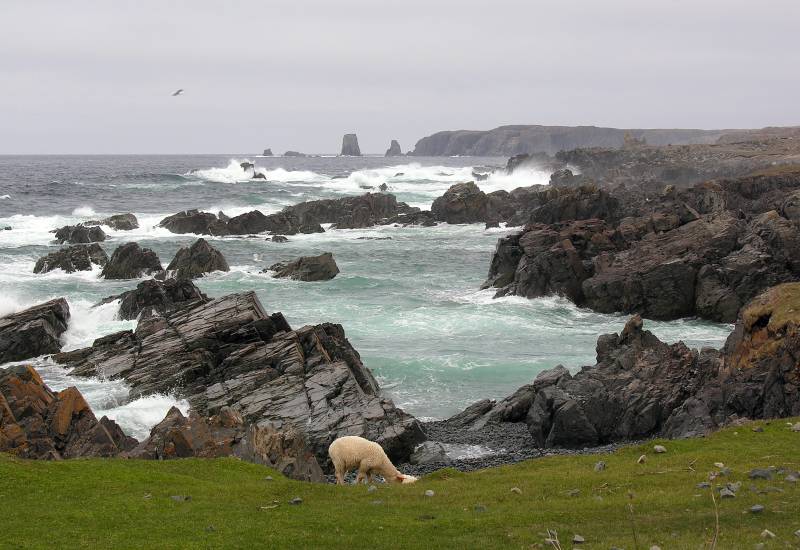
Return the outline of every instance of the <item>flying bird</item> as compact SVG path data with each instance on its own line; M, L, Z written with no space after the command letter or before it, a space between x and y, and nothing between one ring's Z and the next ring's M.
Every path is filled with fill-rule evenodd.
M170 95L174 96L172 97L181 95L184 91L183 89L179 89L172 94Z

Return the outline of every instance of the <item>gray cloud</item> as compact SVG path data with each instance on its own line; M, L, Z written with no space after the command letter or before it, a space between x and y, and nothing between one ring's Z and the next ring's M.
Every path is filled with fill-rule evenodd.
M0 153L161 152L253 152L265 147L336 153L343 133L357 131L363 151L382 152L394 137L407 149L421 136L443 129L488 128L508 123L593 124L626 127L752 127L800 123L800 81L796 26L800 18L800 3L793 0L755 2L705 0L540 2L531 0L378 2L363 0L271 2L152 1L108 2L82 0L55 2L4 0L0 30ZM186 95L174 99L168 94L182 86Z

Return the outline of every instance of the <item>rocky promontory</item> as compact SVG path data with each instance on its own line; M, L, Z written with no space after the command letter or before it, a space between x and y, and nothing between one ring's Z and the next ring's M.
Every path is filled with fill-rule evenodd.
M140 320L135 330L111 334L96 341L92 347L55 355L54 359L77 376L102 376L110 379L123 378L130 385L132 396L175 392L189 401L193 410L202 416L218 414L226 406L241 414L245 423L283 430L294 428L303 434L320 464L327 468L327 446L339 435L361 435L380 443L392 458L404 461L424 437L418 422L381 395L377 382L348 341L341 326L329 323L292 329L280 313L268 315L253 292L228 295L206 302L194 302L174 311Z
M70 315L69 307L65 299L58 298L0 318L0 364L23 360L60 351L61 347L60 337L66 331Z

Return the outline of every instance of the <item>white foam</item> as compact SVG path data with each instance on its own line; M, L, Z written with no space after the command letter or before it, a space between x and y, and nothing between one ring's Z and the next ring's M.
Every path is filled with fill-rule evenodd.
M4 200L9 199L12 197L8 194L6 194L1 196L0 195L0 200Z
M231 159L226 167L222 168L215 167L191 171L184 176L197 177L210 182L225 183L258 182L263 180L253 180L254 173L262 173L266 178L265 182L302 182L325 181L325 177L308 170L294 171L286 170L282 168L267 169L257 166L253 169L244 170L240 163L247 162L252 162L248 159Z
M154 394L120 404L107 409L99 408L93 411L97 417L105 416L117 422L123 429L125 433L134 437L141 441L148 437L151 428L162 421L171 407L176 406L184 415L188 414L189 404L185 399L178 400L174 396L158 394Z
M119 307L119 301L115 301L95 307L90 302L83 300L70 300L70 316L67 331L62 335L63 351L68 351L85 347L91 346L95 339L114 332L124 330L134 330L136 326L136 321L118 320L117 315Z
M82 206L73 210L72 214L75 216L81 216L86 217L91 216L95 216L96 212L94 210L91 206Z

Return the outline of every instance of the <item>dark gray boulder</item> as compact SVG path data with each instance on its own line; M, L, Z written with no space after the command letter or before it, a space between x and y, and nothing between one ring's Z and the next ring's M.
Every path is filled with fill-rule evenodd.
M70 315L69 306L64 298L58 298L10 315L0 317L0 364L15 361L19 361L39 356L58 352L61 348L60 336L67 330L67 325Z
M74 226L65 226L54 231L55 235L55 241L59 244L69 243L70 244L86 244L96 242L101 242L105 240L106 236L102 229L98 226L93 226L89 227L80 225Z
M435 199L431 207L431 212L436 220L454 224L507 220L515 214L517 207L515 198L507 192L499 191L487 194L480 190L474 182L467 182L451 186L444 195Z
M323 469L331 470L326 450L334 439L343 435L358 435L380 443L395 463L405 461L424 437L418 422L381 396L378 384L347 339L340 325L328 324L292 329L280 313L268 315L253 292L227 296L140 321L134 331L123 331L96 341L92 347L56 355L55 360L77 376L104 376L111 379L122 378L130 384L132 396L171 392L187 399L194 410L203 415L213 415L228 407L240 414L246 423L300 431Z
M276 278L290 278L305 281L320 281L333 279L339 272L338 267L331 253L327 252L317 256L305 256L292 261L282 262L277 263L269 267L267 271L273 271Z
M356 134L345 134L342 141L341 156L361 156L361 152L358 144L358 140Z
M222 236L230 234L226 223L213 214L206 212L202 212L195 209L181 212L165 218L158 224L173 233L183 234L190 233L201 235L209 235Z
M138 243L133 242L121 245L113 252L111 257L102 270L101 276L107 279L132 279L161 273L163 270L161 263L155 252L150 249L141 247Z
M170 276L180 279L193 279L215 271L229 271L230 269L222 253L212 246L204 239L200 238L190 246L180 248L173 259L167 267L167 271Z
M273 152L272 152L271 148L264 149L262 156L266 157L270 157L273 156Z
M208 302L208 297L188 279L176 279L172 278L162 281L151 279L145 280L138 284L136 289L103 299L100 304L108 303L116 300L120 301L118 317L124 320L143 319L155 316L168 314L178 309L199 303Z
M66 247L38 259L34 267L33 273L46 273L55 269L61 269L67 273L72 273L76 271L87 271L91 270L93 265L105 266L108 260L108 256L102 247L96 243L88 245L83 244Z

